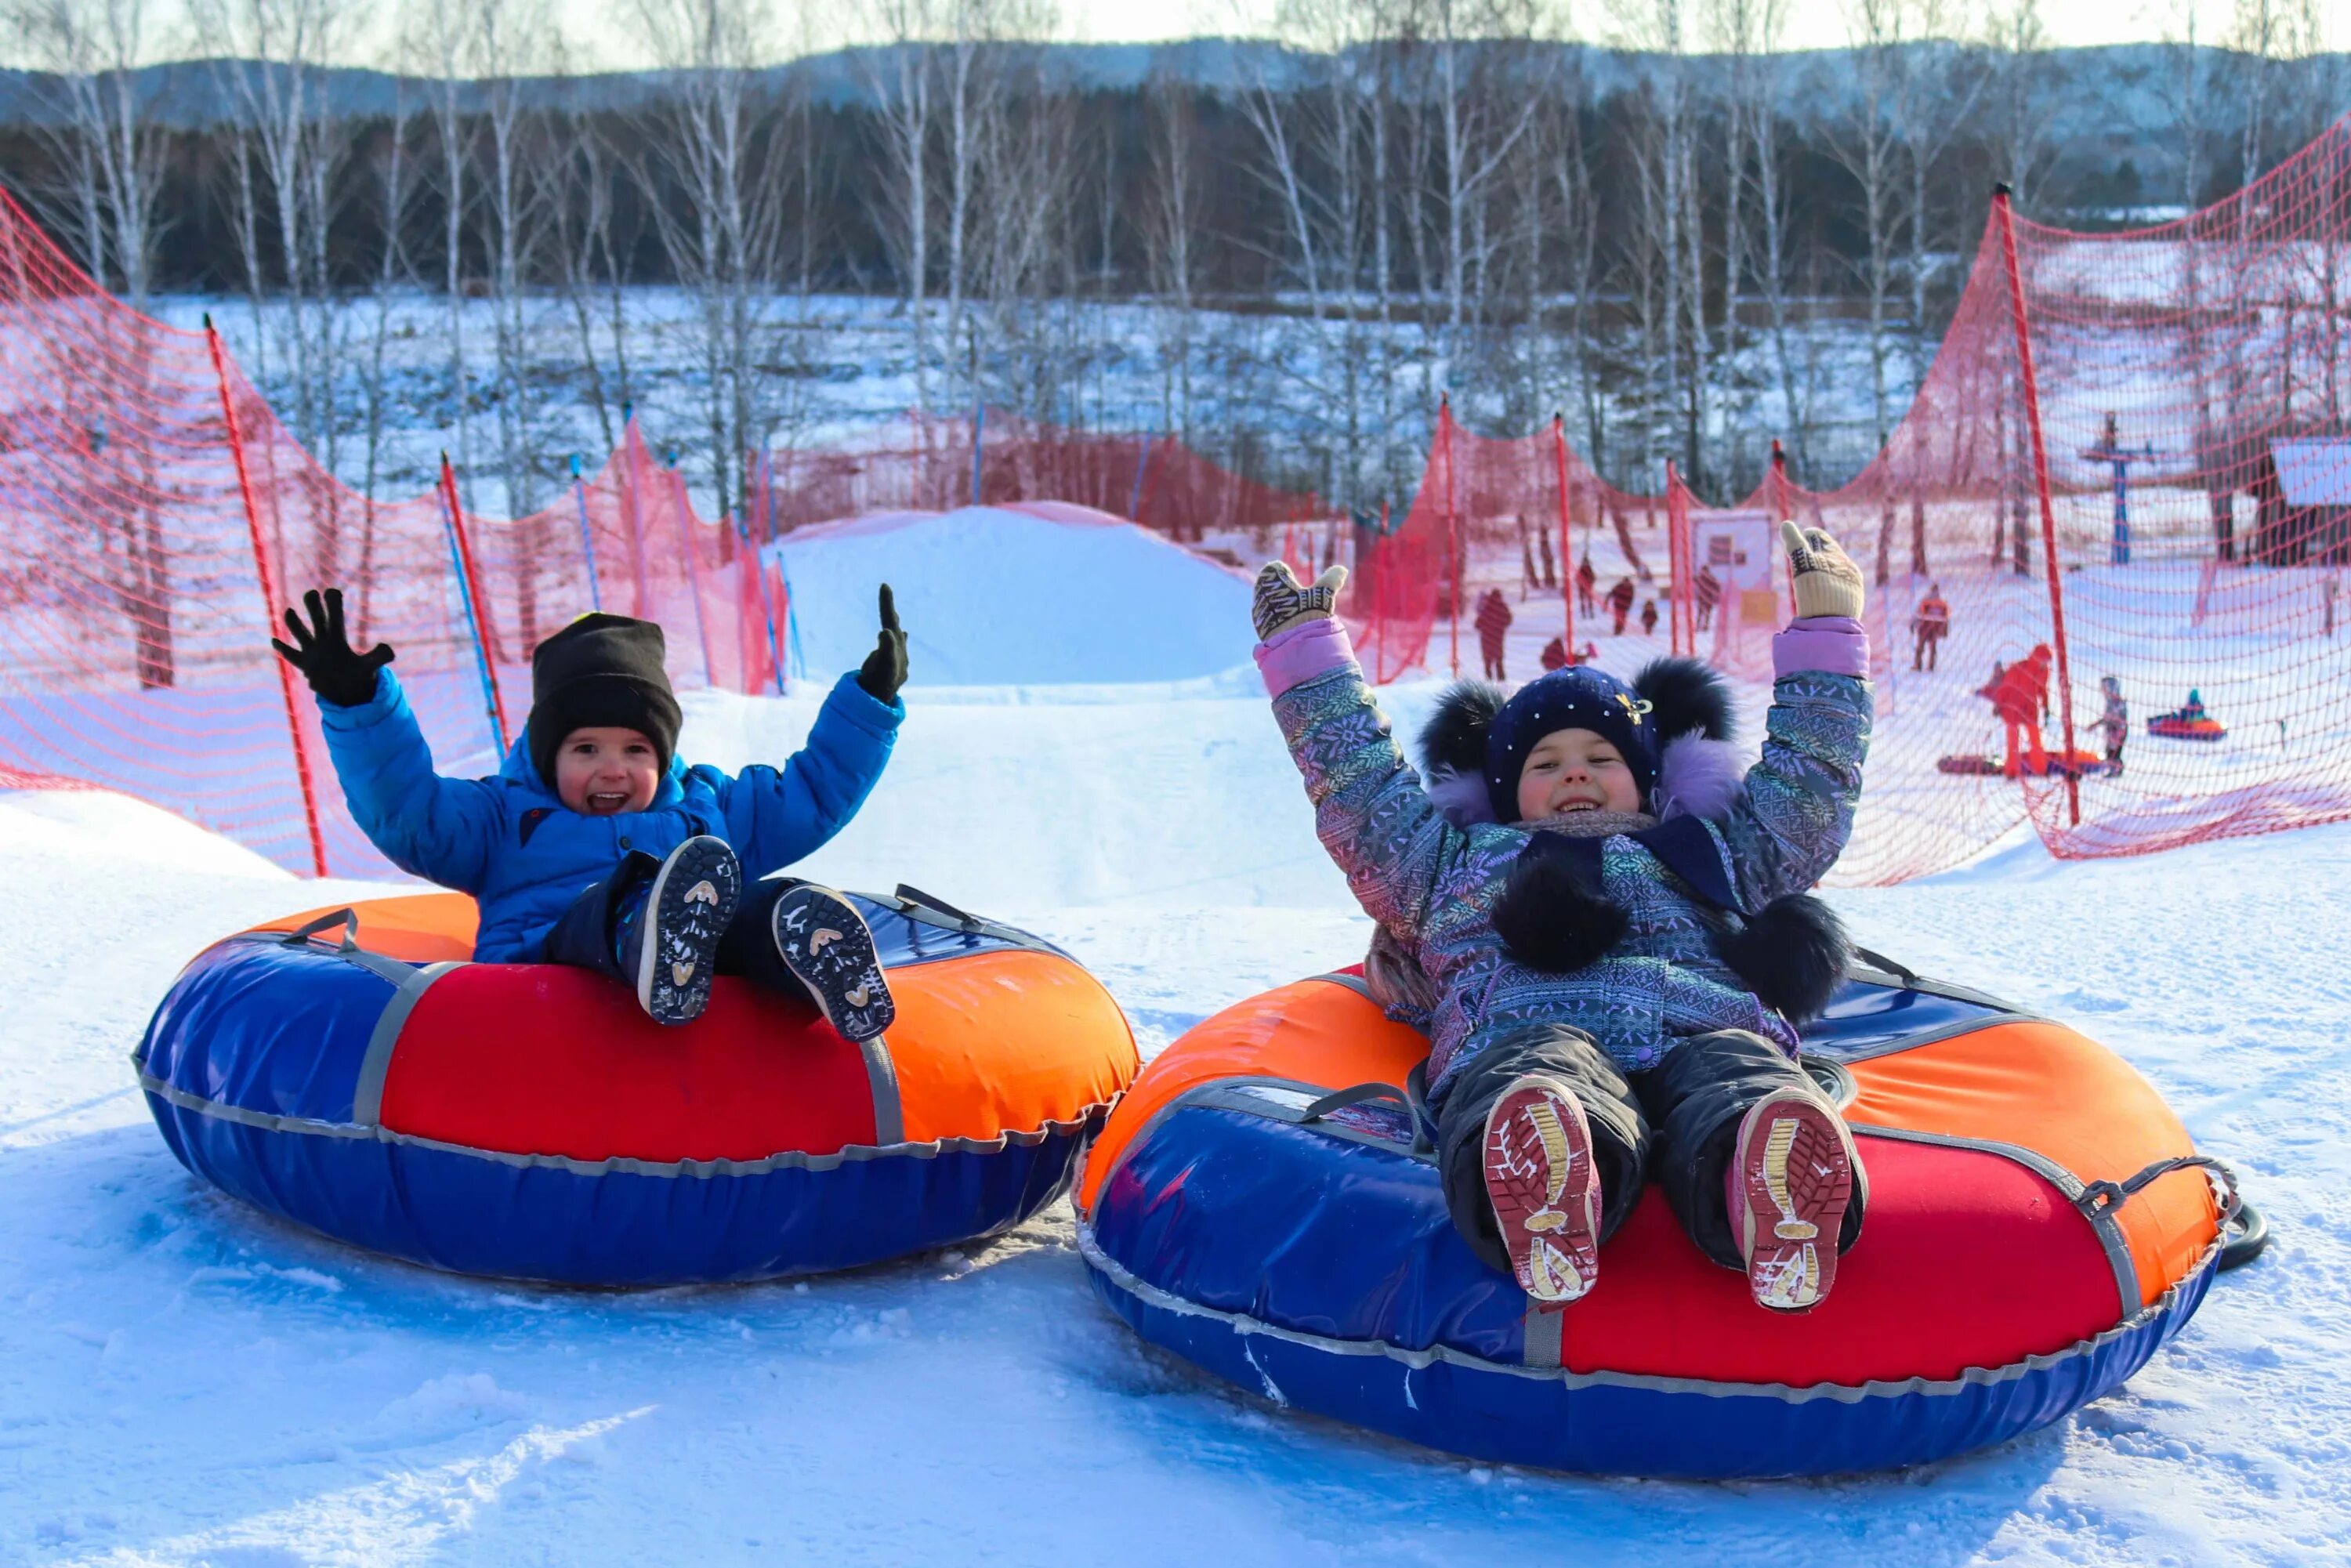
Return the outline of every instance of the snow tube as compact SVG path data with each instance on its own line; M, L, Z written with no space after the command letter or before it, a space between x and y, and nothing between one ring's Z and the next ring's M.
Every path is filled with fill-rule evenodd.
M1699 1478L1831 1474L1907 1466L1998 1442L2055 1420L2131 1376L2195 1312L2221 1260L2226 1179L2136 1071L2084 1035L1967 989L1872 967L1851 975L1828 1016L1806 1032L1807 1067L1839 1101L1869 1170L1872 1207L1829 1301L1802 1318L1755 1308L1742 1275L1709 1264L1681 1232L1655 1186L1606 1249L1595 1291L1566 1310L1539 1308L1458 1239L1397 1086L1426 1054L1424 1036L1385 1019L1350 975L1292 983L1210 1018L1155 1058L1092 1148L1079 1186L1080 1244L1100 1297L1146 1339L1270 1399L1468 1457L1578 1471Z
M585 1285L637 1286L754 1279L846 1268L1004 1230L1064 1192L1083 1141L1139 1066L1126 1019L1097 980L1055 947L901 888L899 897L851 894L871 924L899 1007L895 1027L861 1050L809 1009L723 977L695 1025L665 1030L644 1017L624 988L579 969L470 962L475 908L456 894L398 897L280 922L225 939L193 959L157 1009L133 1061L150 1106L172 1150L191 1171L259 1207L353 1245L456 1272Z
M2207 716L2189 716L2180 712L2153 716L2147 722L2147 734L2159 737L2210 742L2217 741L2225 737L2227 731L2224 726Z

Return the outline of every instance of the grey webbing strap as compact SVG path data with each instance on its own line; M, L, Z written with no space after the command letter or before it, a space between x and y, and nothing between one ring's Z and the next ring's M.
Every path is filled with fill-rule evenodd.
M334 949L336 956L362 968L399 988L408 982L418 967L367 951L359 946L356 937L360 924L355 909L347 907L316 917L283 936L284 946L305 946L317 936L339 925L343 927L342 936Z
M2105 1180L2087 1184L2075 1202L2085 1214L2094 1218L2121 1207L2128 1198L2164 1176L2178 1170L2200 1167L2215 1174L2226 1196L2221 1222L2224 1228L2235 1218L2241 1205L2233 1171L2220 1160L2209 1156L2189 1155L2169 1158L2154 1163L2120 1183Z
M1555 1368L1562 1365L1565 1314L1562 1308L1530 1301L1523 1320L1523 1364L1530 1367Z
M1913 970L1873 950L1855 945L1851 949L1854 956L1881 972L1894 977L1907 988L1914 988L1917 984L1918 977Z
M1405 1091L1385 1082L1365 1082L1335 1092L1313 1102L1301 1112L1298 1119L1301 1124L1311 1123L1341 1110L1374 1101L1388 1101L1409 1112L1412 1104Z

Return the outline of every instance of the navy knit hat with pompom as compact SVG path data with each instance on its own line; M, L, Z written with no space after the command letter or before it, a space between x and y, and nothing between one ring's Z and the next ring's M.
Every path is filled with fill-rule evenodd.
M1520 688L1496 713L1486 736L1484 778L1497 822L1517 821L1518 785L1527 757L1545 737L1565 728L1593 731L1615 747L1631 769L1645 806L1656 781L1660 741L1650 704L1625 683L1591 665L1573 665L1547 674Z

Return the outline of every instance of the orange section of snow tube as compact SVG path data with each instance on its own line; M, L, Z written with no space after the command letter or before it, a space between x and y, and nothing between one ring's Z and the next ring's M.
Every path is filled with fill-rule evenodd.
M998 950L912 965L891 975L899 1017L886 1036L905 1143L987 1138L1078 1121L1115 1097L1134 1078L1140 1061L1124 1016L1101 983L1070 960L1038 950ZM805 1030L804 1011L722 976L693 1043L647 1020L620 989L577 972L549 968L539 977L549 1008L569 1019L565 1072L615 1109L672 1098L685 1054L713 1057L711 1082L792 1083L795 1070L773 1046L784 1014ZM427 991L403 1036L385 1088L387 1118L425 1113L421 1101L400 1093L405 1082L468 1082L468 1095L511 1103L459 1106L438 1095L420 1134L471 1143L488 1128L516 1129L543 1119L544 1054L532 1050L528 1021L501 1047L498 1037L433 1027L465 1019L463 984L437 998L446 982ZM444 892L351 904L367 950L415 964L469 960L477 920L472 899ZM864 1069L855 1051L821 1029L822 1041L798 1040L790 1050L800 1069L862 1083ZM726 1145L725 1128L742 1119L736 1110L676 1111ZM256 930L292 931L343 904L270 921ZM493 1071L483 1052L513 1058L510 1071ZM537 969L535 966L474 966L487 974ZM724 1157L736 1150L713 1145L690 1157ZM737 1140L756 1148L760 1139L744 1127ZM592 1032L578 1029L580 1018L595 1019ZM454 1051L465 1060L426 1061Z

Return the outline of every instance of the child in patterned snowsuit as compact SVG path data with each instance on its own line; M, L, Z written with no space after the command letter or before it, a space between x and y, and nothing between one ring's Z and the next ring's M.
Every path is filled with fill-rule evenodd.
M1774 642L1777 683L1761 760L1741 778L1728 762L1729 701L1718 679L1691 661L1658 661L1630 687L1586 665L1545 674L1503 704L1492 688L1455 688L1426 738L1428 783L1405 761L1330 609L1337 578L1304 589L1277 562L1259 579L1257 659L1317 815L1318 835L1387 943L1410 954L1429 983L1425 1096L1449 1212L1472 1249L1542 1302L1577 1300L1596 1280L1599 1246L1628 1216L1651 1175L1697 1245L1714 1261L1746 1272L1759 1304L1798 1312L1818 1304L1860 1229L1866 1189L1850 1134L1798 1064L1794 1018L1819 1011L1842 977L1847 948L1826 907L1802 895L1832 866L1850 832L1872 716L1860 574L1825 533L1789 528L1801 617Z

